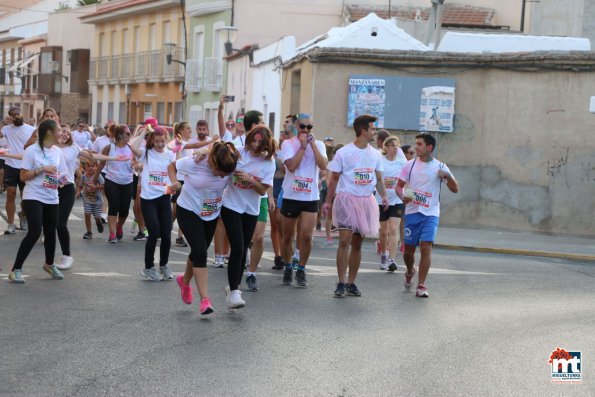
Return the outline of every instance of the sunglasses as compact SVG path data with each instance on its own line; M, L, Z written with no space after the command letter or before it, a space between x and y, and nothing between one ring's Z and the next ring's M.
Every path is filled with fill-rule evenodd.
M243 123L243 119L237 119L236 122L239 123Z
M309 131L313 129L313 125L311 124L305 125L307 124L300 123L299 125L300 129L305 129L309 130Z
M226 124L226 127L231 128L235 127L237 125L233 124Z

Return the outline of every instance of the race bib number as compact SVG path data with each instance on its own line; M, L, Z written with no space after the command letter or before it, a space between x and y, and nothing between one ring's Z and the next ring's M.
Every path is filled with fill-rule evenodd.
M167 182L168 173L167 172L157 171L149 171L148 181L149 185L156 186L166 186Z
M49 188L54 189L58 189L60 183L59 181L60 175L57 173L47 173L47 171L44 175L43 182L43 186Z
M200 215L203 216L208 216L212 215L217 212L220 208L222 203L222 197L216 197L218 198L208 199L203 199L201 209Z
M371 184L373 180L373 176L374 170L371 168L360 168L354 170L354 183L357 185L364 185Z
M425 208L429 208L430 206L432 195L431 193L422 191L420 190L415 190L413 191L413 195L412 204L414 204L419 205Z
M253 184L249 181L239 180L234 174L233 179L233 185L238 188L243 190L247 190L252 188ZM253 177L256 181L260 181L262 179L257 177Z
M385 178L384 179L384 184L386 189L393 189L396 187L397 183L397 178L395 177L387 177Z
M293 181L292 190L297 192L306 193L312 193L313 178L307 178L303 177L295 176Z

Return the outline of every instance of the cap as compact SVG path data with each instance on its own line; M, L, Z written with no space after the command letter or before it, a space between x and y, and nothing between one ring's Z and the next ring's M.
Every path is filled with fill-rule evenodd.
M144 124L147 125L152 125L150 126L154 127L158 126L158 122L156 118L150 117L146 119Z
M334 141L333 137L328 136L324 138L325 143L327 141Z

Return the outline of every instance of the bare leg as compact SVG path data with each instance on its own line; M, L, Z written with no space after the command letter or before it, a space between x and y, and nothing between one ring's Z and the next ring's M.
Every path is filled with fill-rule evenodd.
M388 243L389 237L389 221L382 221L384 222L380 222L379 236L379 240L381 249L381 254L384 254L387 250Z
M415 258L414 257L416 249L416 246L412 245L405 245L405 249L403 257L404 259L405 264L407 268L407 273L412 275L413 271Z
M87 231L87 232L91 233L92 232L91 215L92 214L89 214L85 213L85 224Z
M388 221L388 229L388 245L389 257L395 259L397 254L397 237L398 223L400 222L400 218L392 217ZM385 247L383 252L387 251Z
M302 233L297 235L297 245L300 252L300 266L306 266L312 249L312 242L314 229L316 225L316 213L302 212L300 216L300 222L297 224L302 226L300 227L298 226L298 232Z
M191 260L187 258L187 261L185 271L183 276L183 280L184 284L188 285L192 279L194 275L193 268L193 264Z
M17 187L8 186L6 190L7 197L6 198L6 203L5 207L6 207L7 220L8 224L14 224L14 220L16 209L16 191Z
M275 212L269 211L271 230L270 234L273 250L275 257L280 256L280 238L279 227L277 222L275 218ZM258 229L258 224L257 227Z
M351 240L351 249L349 257L349 268L348 283L353 284L357 276L360 267L361 261L361 249L364 237L358 234L353 234Z
M290 218L282 215L282 236L281 255L284 263L290 263L293 252L293 236L297 221L298 218Z
M193 272L198 291L201 299L208 297L208 270L205 266L205 268L193 268Z
M336 259L339 283L345 283L345 280L348 264L349 248L351 243L352 235L352 230L339 230L339 242Z
M420 242L420 254L421 252L419 267L418 284L424 284L431 265L432 242Z
M225 253L225 244L226 234L225 227L220 217L218 220L216 229L214 237L215 246L214 251L217 256L217 254L224 255Z
M115 235L116 233L116 229L118 222L118 216L108 215L108 225L110 233L110 235Z
M250 251L250 265L248 270L251 272L256 272L257 268L262 256L264 249L264 238L266 222L257 222L257 223L252 239L252 247Z

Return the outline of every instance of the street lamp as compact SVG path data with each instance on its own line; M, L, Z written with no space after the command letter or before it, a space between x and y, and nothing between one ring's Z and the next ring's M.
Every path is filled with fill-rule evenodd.
M176 46L176 44L172 42L166 42L163 44L165 51L166 57L166 61L169 66L173 62L175 62L183 65L186 66L185 62L179 60L173 59L173 54L175 50Z
M236 38L238 29L232 26L225 26L219 29L219 33L221 38L224 43L226 55L230 56L233 51L240 51L232 48Z
M49 70L50 70L52 74L56 74L60 76L66 80L67 83L68 81L68 76L61 75L58 71L60 67L60 62L56 61L49 61L48 64Z

